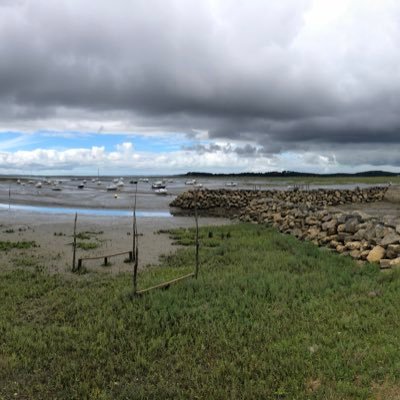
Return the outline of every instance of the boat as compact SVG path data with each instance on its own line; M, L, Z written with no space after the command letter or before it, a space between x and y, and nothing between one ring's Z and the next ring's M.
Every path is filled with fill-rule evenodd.
M237 183L232 181L228 182L226 184L227 187L236 187L237 185Z
M99 175L99 167L98 170L98 174L97 181L96 182L98 186L102 184L101 183Z
M124 182L121 180L119 180L116 184L117 187L119 188L124 187Z
M140 177L139 182L148 183L149 181L149 179L147 178L141 178Z
M132 184L136 184L139 182L136 180L130 180L130 182L128 183Z
M168 192L166 188L165 187L163 188L159 188L154 190L154 193L158 195L167 195Z
M36 183L35 187L39 189L42 188L42 183L39 181L40 182Z
M84 183L79 184L78 187L77 185L78 189L83 189L85 187Z
M52 191L61 191L62 189L62 188L58 186L54 186L53 188L52 186Z
M108 185L110 186L107 186L106 190L109 191L116 191L118 189L116 185L112 184Z
M185 185L195 185L197 183L196 179L190 179L192 180L187 180L185 183Z
M157 181L152 184L152 189L165 189L166 187L166 185L161 181Z
M202 188L203 186L203 184L201 183L195 183L193 186L197 188Z

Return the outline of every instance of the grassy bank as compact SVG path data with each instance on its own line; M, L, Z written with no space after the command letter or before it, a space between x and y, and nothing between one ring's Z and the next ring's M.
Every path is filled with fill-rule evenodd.
M400 391L400 346L398 308L400 301L400 273L381 274L373 265L361 267L350 260L259 226L241 224L227 227L202 229L201 270L199 279L182 282L164 291L156 291L138 299L130 300L131 279L129 275L110 276L87 274L76 280L67 280L22 268L14 271L0 273L0 399L51 399L166 399L170 398L201 399L343 399L396 398ZM142 287L189 272L193 263L193 247L185 247L174 256L165 257L162 266L139 274L139 283ZM192 233L182 230L175 233L175 240L188 244L193 241Z

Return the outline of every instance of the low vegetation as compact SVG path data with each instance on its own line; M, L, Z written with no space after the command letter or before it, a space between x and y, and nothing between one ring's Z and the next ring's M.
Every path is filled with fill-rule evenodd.
M162 291L155 291L141 297L131 299L132 283L130 275L86 274L83 278L70 280L20 268L0 273L0 399L42 399L57 398L80 399L180 399L347 399L396 398L400 389L399 367L400 353L399 320L398 315L400 272L395 270L385 275L372 263L361 266L349 259L256 225L241 224L234 226L201 229L202 242L212 241L212 246L201 246L199 280L189 279ZM140 289L193 271L194 246L178 248L176 255L163 258L162 265L140 273L138 279ZM194 231L180 230L174 233L176 243L193 243Z
M37 246L36 242L32 241L10 241L6 240L8 241L0 241L0 251L8 251L12 249L29 249L33 247L37 247Z
M84 241L82 242L78 242L77 244L77 248L79 248L83 250L90 250L98 248L100 246L99 242L88 242Z

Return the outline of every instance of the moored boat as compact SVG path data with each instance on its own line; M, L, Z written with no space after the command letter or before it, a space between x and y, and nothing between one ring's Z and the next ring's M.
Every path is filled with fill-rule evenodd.
M152 189L165 189L166 187L165 183L164 183L161 181L157 181L152 184Z
M167 195L168 193L167 189L165 188L157 188L159 189L155 189L154 192L155 194L160 195Z

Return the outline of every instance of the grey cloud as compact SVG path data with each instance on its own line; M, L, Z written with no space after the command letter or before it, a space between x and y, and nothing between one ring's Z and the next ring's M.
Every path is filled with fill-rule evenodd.
M242 157L254 157L262 155L264 153L263 149L247 144L244 146L233 146L230 144L222 145L211 143L212 144L205 145L201 144L197 144L192 146L183 146L183 150L195 152L199 154L214 153L222 152L226 154L232 154L234 153Z
M349 1L345 17L324 23L325 15L318 2L303 0L237 2L233 0L207 1L181 0L91 1L73 0L52 2L44 0L0 1L0 120L8 126L28 125L32 122L42 121L44 129L52 119L76 120L88 118L99 121L99 126L109 118L117 118L127 125L193 134L193 130L207 130L211 139L241 140L252 145L235 147L234 151L243 156L271 155L291 151L299 152L331 150L346 155L340 145L358 145L361 163L367 156L371 163L384 161L375 148L386 143L400 145L400 83L399 76L400 54L397 48L400 38L400 6L389 0L383 0L378 11L372 1ZM393 157L384 162L398 165ZM210 147L196 151L215 151ZM318 9L321 15L312 17Z

